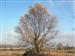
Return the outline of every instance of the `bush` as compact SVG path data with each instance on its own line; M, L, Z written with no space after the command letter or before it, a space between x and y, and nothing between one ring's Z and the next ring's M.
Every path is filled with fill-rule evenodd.
M48 55L42 54L40 54L36 52L32 49L30 50L28 50L25 54L24 52L23 56L46 56Z

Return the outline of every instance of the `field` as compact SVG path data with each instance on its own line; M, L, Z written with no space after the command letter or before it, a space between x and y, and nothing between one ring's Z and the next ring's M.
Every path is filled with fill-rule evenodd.
M12 49L8 48L4 49L6 48L1 48L0 51L0 56L22 56L22 55L25 51L24 50L26 49L19 48L14 49L16 48L13 49L12 47Z
M51 56L75 56L75 50L74 49L72 50L59 50L54 49L47 51L41 53L49 54L47 55ZM24 50L26 49L0 49L0 56L22 56L25 51Z

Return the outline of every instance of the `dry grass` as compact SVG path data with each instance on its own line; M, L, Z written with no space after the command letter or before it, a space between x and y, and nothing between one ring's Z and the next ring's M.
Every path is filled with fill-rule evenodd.
M48 56L75 56L75 50L50 50L50 51L41 52L45 54L48 54ZM12 50L0 50L0 56L22 56L22 55L25 51L23 49L22 50L18 50L18 49L14 50L12 49ZM73 51L70 53L68 51ZM74 51L74 52L73 52Z
M0 51L0 56L19 56L23 54L25 52L23 51Z

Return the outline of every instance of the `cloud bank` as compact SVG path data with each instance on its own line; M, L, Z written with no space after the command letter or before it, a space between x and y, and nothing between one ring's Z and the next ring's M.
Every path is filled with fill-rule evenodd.
M66 43L71 46L74 46L75 48L75 32L65 32L67 33L62 33L59 35L57 35L59 36L55 38L54 41L55 42L57 43L62 42L63 44ZM1 39L0 37L0 41L1 43L0 44L14 44L17 43L18 39L16 36L17 36L17 33L13 32L3 32L2 35Z
M17 36L16 38L17 34L14 32L0 32L1 35L0 40L0 44L13 44L17 43Z

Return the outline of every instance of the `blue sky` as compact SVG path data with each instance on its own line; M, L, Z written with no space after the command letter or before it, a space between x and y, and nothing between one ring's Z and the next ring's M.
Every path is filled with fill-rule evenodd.
M25 14L26 13L27 13L28 8L30 5L34 5L36 3L32 1L26 1L28 2L22 1L24 2L19 2L15 1L13 2L5 1L7 2L2 2L2 31L7 31L14 30L14 28L18 23L20 15L21 16ZM69 1L62 3L64 2L59 3L59 1L53 2L55 1L50 2L52 1L49 2L39 1L41 3L46 6L44 7L47 7L50 14L51 13L57 16L59 20L59 28L61 32L67 32L72 31L72 25L73 17L72 19L73 13L72 4L71 3L73 2L67 2Z
M20 16L25 15L23 14L27 13L28 9L30 5L35 5L37 2L42 4L48 9L49 13L50 13L57 16L58 18L58 27L60 32L72 32L72 26L74 26L73 21L74 12L73 7L73 1L71 0L66 1L68 0L59 0L61 1L57 0L47 0L49 1L45 0L40 0L42 1L38 0L39 1L33 0L34 1L30 0L1 0L3 1L0 0L0 2L2 2L2 4L0 4L0 6L2 9L2 14L0 14L2 18L1 17L0 19L2 19L2 24L0 24L2 27L2 29L0 29L1 32L9 32L13 31L11 32L15 31L15 28L18 24ZM0 10L1 12L1 8Z

